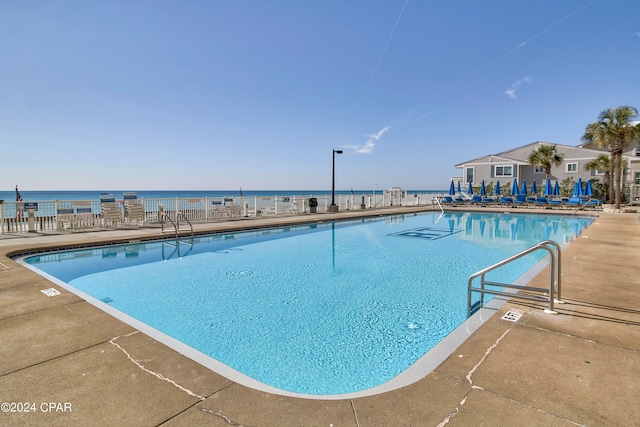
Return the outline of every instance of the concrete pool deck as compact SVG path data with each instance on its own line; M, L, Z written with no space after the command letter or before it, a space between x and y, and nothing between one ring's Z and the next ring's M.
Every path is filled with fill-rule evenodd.
M40 248L98 244L110 241L132 241L160 235L158 228L47 235L3 236L0 241L0 424L4 426L23 425L111 425L312 426L406 426L593 425L624 426L640 424L640 265L640 221L637 214L600 214L591 226L562 252L562 296L565 304L557 305L558 315L544 314L542 304L511 300L477 330L438 368L409 386L375 396L338 400L310 400L259 392L226 379L93 306L7 257L11 254ZM223 231L375 214L410 213L411 208L388 208L373 212L369 210L287 217L271 217L194 225L195 231ZM519 310L523 315L515 322L500 319L507 310ZM530 284L544 288L548 275L545 268ZM41 290L55 287L62 295L47 297ZM513 212L536 212L530 209Z

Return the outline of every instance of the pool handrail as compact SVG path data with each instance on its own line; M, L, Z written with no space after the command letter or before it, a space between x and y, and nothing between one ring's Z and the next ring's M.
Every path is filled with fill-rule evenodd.
M468 280L467 311L468 317L484 305L484 294L488 294L497 295L536 301L544 301L548 300L549 307L543 311L548 314L557 314L554 308L554 303L562 303L561 296L561 247L557 242L550 240L545 240L521 252L471 275ZM538 288L520 285L494 282L485 280L485 275L489 272L531 253L542 249L548 251L550 255L549 282L549 288ZM531 296L522 294L491 290L485 288L486 285L498 287L524 290L530 292L538 292L540 295ZM471 304L473 291L481 293L480 300L475 304ZM480 277L481 282L479 288L473 286L473 280ZM544 299L544 293L548 293L548 297Z

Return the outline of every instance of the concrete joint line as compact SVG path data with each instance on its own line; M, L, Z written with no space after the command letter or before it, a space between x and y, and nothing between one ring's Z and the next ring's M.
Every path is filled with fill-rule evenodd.
M210 414L220 418L230 425L240 427L246 427L241 424L238 424L233 421L229 418L223 414L219 412L216 412L212 410L204 408L198 408L202 411Z
M197 394L178 384L174 381L166 377L159 373L150 370L146 368L140 363L136 360L121 346L115 342L117 340L123 337L127 337L137 333L140 331L135 331L128 334L115 337L108 341L113 345L122 351L127 357L130 360L138 367L142 370L156 377L161 380L166 382L170 384L191 396L203 401L206 399L204 397Z
M355 406L353 399L350 399L350 402L352 409L355 421L356 427L359 427L359 423Z
M513 328L509 328L488 348L483 356L477 364L470 370L466 376L466 378L470 385L472 390L476 389L479 390L484 390L484 388L473 384L472 377L473 374L479 367L493 350L497 347L500 342ZM470 393L467 393L460 402L458 406L440 423L439 423L437 427L442 427L446 425L450 420L453 417L459 412L461 406L465 404L468 397Z

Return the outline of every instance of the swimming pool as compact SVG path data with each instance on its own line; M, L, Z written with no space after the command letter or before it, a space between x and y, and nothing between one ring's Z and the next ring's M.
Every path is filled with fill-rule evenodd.
M267 388L315 396L342 395L374 388L399 376L466 320L466 286L469 275L548 238L563 244L572 241L593 221L590 217L464 213L433 214L429 213L375 218L159 241L42 254L25 258L24 263L53 277L99 307L120 312L149 326L154 337L169 337L241 373L238 383L250 377L249 385L266 384ZM532 254L497 271L491 280L513 282L541 259L543 254Z

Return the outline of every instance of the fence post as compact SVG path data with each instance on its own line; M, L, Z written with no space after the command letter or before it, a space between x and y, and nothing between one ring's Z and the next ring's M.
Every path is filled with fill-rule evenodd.
M4 208L4 200L0 200L0 234L5 234L5 230L4 232L5 227Z

